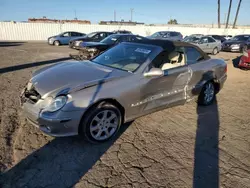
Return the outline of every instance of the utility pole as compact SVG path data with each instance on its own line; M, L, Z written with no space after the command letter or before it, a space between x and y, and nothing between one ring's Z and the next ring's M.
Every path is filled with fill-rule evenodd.
M226 24L226 28L228 28L229 19L231 10L232 0L230 0L228 12L227 20Z
M238 15L241 3L242 0L239 0L238 6L235 18L233 25L233 27L234 29L238 18Z
M220 22L220 0L218 0L218 28L220 28L221 27Z
M134 9L133 8L129 9L131 10L131 20L130 20L132 23L133 19L133 15Z
M77 10L74 10L75 18L73 19L77 20L76 11Z
M227 13L225 11L224 16L224 20L223 24L226 25L226 19Z
M116 21L116 10L114 10L114 21Z

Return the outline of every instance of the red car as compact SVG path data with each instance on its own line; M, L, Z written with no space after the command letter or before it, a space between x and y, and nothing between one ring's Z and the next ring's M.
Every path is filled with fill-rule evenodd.
M243 56L241 58L238 66L239 68L243 68L250 69L250 50L245 51L243 52Z

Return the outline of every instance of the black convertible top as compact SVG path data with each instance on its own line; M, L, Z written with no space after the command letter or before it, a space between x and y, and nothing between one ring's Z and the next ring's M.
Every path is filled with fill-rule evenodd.
M193 47L194 48L201 53L204 58L205 59L209 59L210 57L197 46L193 44L185 42L179 41L162 40L148 39L144 40L138 41L136 43L150 44L151 45L160 46L162 49L167 51L170 52L174 51L177 46L189 47Z
M149 39L145 38L144 40L138 41L135 43L139 43L152 45L159 46L165 50L166 48L169 51L173 51L175 48L174 42L173 41L165 40Z

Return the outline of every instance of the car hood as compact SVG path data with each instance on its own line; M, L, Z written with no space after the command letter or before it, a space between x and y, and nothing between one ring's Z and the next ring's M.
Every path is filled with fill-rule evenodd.
M223 44L231 45L234 44L243 44L245 42L243 41L229 41L231 40L223 42Z
M50 37L49 36L49 40L51 38L55 38L59 36L60 35L55 35Z
M97 64L90 61L84 61L80 62L65 62L50 66L34 72L33 76L31 79L32 84L39 94L44 98L48 96L56 97L61 94L66 94L80 90L89 87L96 85L101 82L101 83L113 80L113 79L117 79L121 77L130 75L130 73L123 71L102 66Z
M85 47L90 47L103 46L108 46L108 44L100 42L84 42L80 44L82 45L80 46Z
M94 40L91 38L85 37L87 36L81 36L83 37L78 37L70 40L70 42L77 41L90 41Z

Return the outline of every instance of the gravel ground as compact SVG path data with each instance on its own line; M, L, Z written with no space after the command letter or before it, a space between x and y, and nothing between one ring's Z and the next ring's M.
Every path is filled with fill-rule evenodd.
M140 118L129 124L123 126L118 138L105 144L93 145L86 143L77 137L65 138L53 138L45 135L26 121L19 106L19 95L22 89L29 79L33 71L49 64L64 60L67 60L70 50L67 46L59 47L49 46L44 43L21 43L0 43L0 88L2 92L0 98L0 187L23 187L58 188L74 187L78 188L99 187L165 187L226 188L243 188L250 187L250 105L250 87L249 80L250 72L235 68L233 64L237 63L239 53L220 53L215 57L224 58L228 64L228 79L223 89L217 96L217 101L210 107L197 107L195 102L154 113Z

